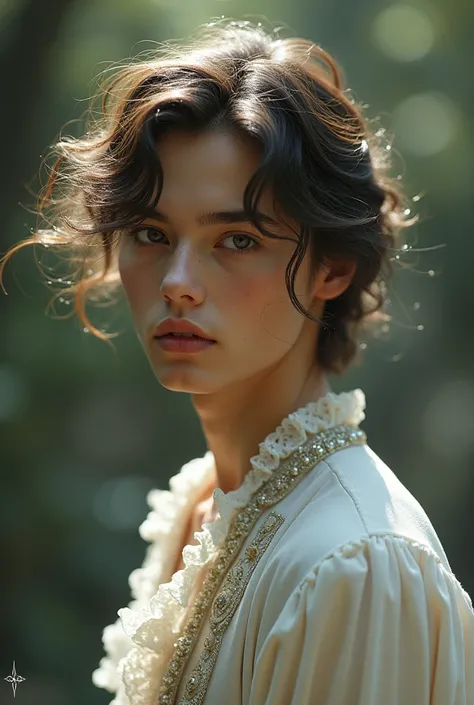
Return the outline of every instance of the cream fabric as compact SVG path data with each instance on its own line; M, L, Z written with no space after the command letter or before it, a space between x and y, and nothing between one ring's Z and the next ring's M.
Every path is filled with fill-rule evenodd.
M256 568L226 632L204 701L208 705L474 705L474 614L471 600L453 574L435 531L422 507L368 445L340 449L319 464L274 508L284 520ZM187 464L170 481L170 492L154 490L147 497L152 510L140 528L141 537L150 542L143 565L129 576L133 600L118 612L119 619L103 631L105 654L93 675L94 684L115 694L109 705L156 705L160 683L198 572L205 566L225 540L234 510L245 506L254 491L311 435L345 422L357 426L364 418L365 398L360 389L338 395L331 393L288 416L260 445L260 453L251 460L252 468L241 487L232 493L213 492L220 516L195 534L200 544L183 550L185 569L171 576L184 526L198 494L215 469L212 452ZM200 655L205 629L182 678L183 684ZM243 553L269 512L263 514L242 548Z
M466 705L474 702L474 622L469 600L463 596L454 577L436 562L435 554L424 546L390 535L371 537L354 545L352 550L340 549L313 569L290 595L286 603L274 610L271 627L260 637L261 645L256 654L254 674L246 702L253 705Z

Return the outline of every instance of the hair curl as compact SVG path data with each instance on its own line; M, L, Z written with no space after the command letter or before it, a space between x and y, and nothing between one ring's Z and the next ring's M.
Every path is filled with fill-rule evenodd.
M10 249L1 261L0 280L6 262L14 252L27 245L40 244L66 252L68 260L80 264L56 296L73 295L74 311L87 330L106 342L117 334L105 334L90 323L85 310L87 301L100 301L120 288L117 248L120 230L137 224L157 206L163 183L163 171L156 152L156 140L172 129L204 130L216 127L231 128L252 137L261 147L261 163L245 189L243 206L262 234L273 238L256 216L261 193L268 184L282 210L299 224L298 243L286 269L285 280L291 301L302 314L321 324L317 350L318 362L326 371L340 374L358 355L358 333L364 323L390 318L381 312L386 296L388 279L393 273L393 258L403 230L418 219L405 217L407 203L399 182L388 175L391 164L383 129L374 132L343 82L342 71L333 58L319 46L301 38L283 38L249 22L222 20L199 27L186 45L170 41L144 56L118 67L118 72L100 83L101 111L95 118L93 96L83 137L60 137L49 154L55 158L38 198L37 213L46 226ZM326 302L322 322L302 307L294 292L295 276L309 246L312 271L323 263L336 259L355 261L357 269L349 287L342 294Z

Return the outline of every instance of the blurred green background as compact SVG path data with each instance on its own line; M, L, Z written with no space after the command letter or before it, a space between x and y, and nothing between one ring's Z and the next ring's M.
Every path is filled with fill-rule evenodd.
M0 0L0 56L2 92L1 227L0 253L28 234L36 220L27 208L33 205L41 159L64 125L84 114L95 76L112 63L152 47L153 42L186 36L200 24L222 15L286 26L285 34L305 36L324 46L342 65L355 98L367 104L367 113L393 134L394 175L401 175L421 220L411 234L419 248L436 248L407 258L412 268L399 269L391 293L393 324L382 340L367 339L364 364L331 381L335 391L361 386L367 397L367 418L363 425L373 449L386 461L426 509L446 549L452 567L465 589L474 596L474 570L471 545L474 486L474 335L471 327L473 298L472 257L473 110L474 100L470 84L474 5L463 0L398 2L383 0L242 0L237 1L195 0ZM1 481L0 504L2 574L1 675L7 678L13 665L26 680L17 687L16 699L22 705L106 705L113 697L92 685L91 675L103 654L101 632L130 598L127 576L144 558L146 545L136 530L147 514L146 492L153 487L164 488L183 463L205 452L205 444L188 396L165 391L157 383L135 336L123 299L114 307L88 309L95 326L122 333L115 341L117 360L107 345L84 333L75 318L57 319L47 307L50 297L30 247L16 255L3 272L8 296L0 292L0 385ZM0 681L0 704L14 702L10 683ZM40 247L35 254L58 275L57 262ZM57 303L56 316L68 315L68 302ZM80 125L72 122L63 133L80 135Z

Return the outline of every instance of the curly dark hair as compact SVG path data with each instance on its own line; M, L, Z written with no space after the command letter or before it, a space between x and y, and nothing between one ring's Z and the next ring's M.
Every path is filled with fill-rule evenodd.
M279 237L267 231L257 216L259 197L268 185L281 209L299 224L297 244L284 276L291 301L302 314L321 324L317 352L319 366L338 375L359 355L358 333L365 323L389 319L382 311L402 230L417 221L410 213L399 179L389 176L391 153L384 130L372 130L362 108L343 84L342 71L333 58L319 46L304 38L286 38L252 23L224 19L201 26L186 43L167 41L151 52L126 62L99 84L99 92L91 101L83 137L60 137L49 153L54 159L38 199L37 213L47 227L37 228L33 235L12 247L1 261L0 278L8 257L27 244L42 244L66 252L68 260L79 264L55 297L72 294L74 310L85 327L105 342L117 334L106 334L91 324L85 312L86 302L102 300L121 287L116 252L121 230L135 226L153 213L162 192L163 172L156 150L157 139L173 129L203 130L218 127L230 128L253 138L261 147L261 163L245 188L243 208L264 237ZM321 321L302 307L294 292L295 276L309 245L312 273L323 264L338 259L357 263L350 286L339 296L326 302ZM101 97L101 111L97 118L94 109L96 97Z

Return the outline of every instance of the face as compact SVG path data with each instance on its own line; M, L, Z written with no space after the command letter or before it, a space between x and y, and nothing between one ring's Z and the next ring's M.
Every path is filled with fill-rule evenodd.
M296 246L297 236L289 227L265 225L270 231L292 238L292 242L264 237L254 226L245 222L203 224L198 221L204 213L242 210L244 189L259 164L259 149L247 138L219 131L196 134L180 132L169 133L157 146L164 173L163 189L157 208L161 216L143 221L137 233L122 232L119 247L119 272L137 334L158 380L167 389L198 394L213 393L266 373L299 346L308 345L308 335L315 345L317 325L298 312L290 301L285 282L285 269ZM196 324L218 343L198 353L180 353L164 351L153 337L154 329L167 317L183 318ZM308 252L295 279L295 292L305 308L310 308ZM271 194L266 191L260 201L259 210L276 220Z

